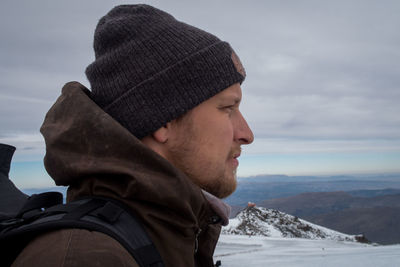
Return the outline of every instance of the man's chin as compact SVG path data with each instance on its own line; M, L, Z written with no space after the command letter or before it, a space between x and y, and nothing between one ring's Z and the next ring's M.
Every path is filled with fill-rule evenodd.
M222 183L216 183L213 185L209 185L204 188L203 189L217 197L221 199L223 199L229 197L235 191L237 187L237 183L236 176L233 177L225 178ZM230 183L225 183L229 179Z
M224 199L228 197L233 194L236 189L236 182L235 185L230 187L228 190L228 188L224 188L224 190L219 192L216 196L221 199Z

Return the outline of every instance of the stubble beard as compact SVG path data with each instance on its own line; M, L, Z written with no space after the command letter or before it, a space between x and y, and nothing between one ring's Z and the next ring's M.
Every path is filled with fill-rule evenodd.
M197 185L204 190L210 193L219 198L225 198L232 194L236 190L237 184L236 169L230 173L226 173L227 171L224 167L212 166L207 162L199 160L199 158L195 156L195 154L189 156L184 154L182 150L179 150L175 155L171 161L173 165L182 171L193 183Z
M227 161L234 156L231 150L222 163L214 162L209 162L208 156L201 152L200 144L204 144L196 135L191 122L185 125L178 142L171 145L168 159L175 167L179 169L194 183L204 190L219 198L225 198L232 194L236 189L237 185L236 168L231 171L227 169Z

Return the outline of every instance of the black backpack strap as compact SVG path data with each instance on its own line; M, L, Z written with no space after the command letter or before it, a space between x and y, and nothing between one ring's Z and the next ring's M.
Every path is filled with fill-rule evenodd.
M136 258L140 259L145 266L159 267L163 266L161 257L156 248L137 218L132 219L128 219L132 214L125 211L120 207L115 205L113 202L107 202L100 211L99 209L97 216L105 221L109 219L108 223L112 223L117 231L121 232L120 236L125 240L120 240L121 244L128 244L124 247Z
M33 210L42 209L44 209L55 205L62 204L63 202L63 196L61 193L57 192L46 192L44 193L38 194L34 194L28 198L28 199L22 207L18 213L16 217L21 217L25 214Z
M70 228L78 228L101 232L110 236L115 239L132 255L139 266L154 267L160 267L164 266L161 257L156 248L136 216L126 210L123 204L111 199L99 198L93 198L95 197L76 201L62 205L53 206L38 213L39 208L27 209L27 213L21 213L15 224L7 227L0 233L0 250L5 257L1 259L2 265L5 260L9 266L27 244L31 240L42 233L54 230Z

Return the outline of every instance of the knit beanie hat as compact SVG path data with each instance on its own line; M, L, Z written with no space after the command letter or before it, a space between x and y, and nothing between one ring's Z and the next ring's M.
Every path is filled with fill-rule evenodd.
M245 77L245 72L237 56L228 43L219 40L216 36L177 20L167 13L147 5L122 5L114 8L100 20L95 30L94 41L95 61L87 67L86 74L91 86L93 100L104 110L139 139L152 133L167 123L179 117L194 107L235 83L242 83Z

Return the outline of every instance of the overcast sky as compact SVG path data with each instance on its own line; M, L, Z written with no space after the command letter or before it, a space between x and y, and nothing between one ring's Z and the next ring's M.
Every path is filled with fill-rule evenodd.
M239 174L243 176L264 173L282 173L289 174L378 171L400 171L400 1L341 0L337 1L227 1L144 1L170 13L178 19L208 31L229 42L239 55L248 75L242 87L244 93L242 110L255 134L255 143L244 150ZM90 87L83 70L94 60L92 45L93 33L98 20L115 5L135 1L85 1L1 0L0 10L0 142L17 146L15 162L40 161L44 153L44 142L38 131L47 111L58 96L64 83L75 79Z

